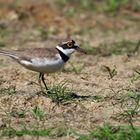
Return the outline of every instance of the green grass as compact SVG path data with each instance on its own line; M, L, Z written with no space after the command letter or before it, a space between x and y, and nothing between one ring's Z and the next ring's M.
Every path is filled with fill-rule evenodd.
M61 1L57 1L57 4L62 8L63 7L70 6L70 8L67 8L65 12L67 13L65 14L70 16L80 12L88 10L87 11L95 10L95 2L92 1L94 0L86 0L88 1L82 0L70 0L72 1L66 0L59 0Z
M25 136L25 135L38 137L38 136L42 137L46 137L55 138L62 137L72 134L72 132L69 132L71 131L67 129L62 127L56 128L49 128L36 130L32 129L34 130L24 128L20 130L17 130L11 127L7 127L0 131L0 137L11 137L9 138L13 137L18 136L18 137Z
M139 96L138 92L128 89L128 92L127 89L125 94L124 95L124 90L122 90L120 94L122 93L122 95L121 95L115 99L117 102L117 106L118 110L117 113L115 113L112 117L115 121L124 122L128 124L129 124L129 125L133 130L135 129L135 125L134 124L139 121L140 107L140 94Z
M113 14L117 14L117 12L121 9L119 8L124 7L128 4L129 0L106 0L105 2L106 10Z
M92 130L89 131L89 133L84 135L76 131L61 127L59 128L49 128L37 130L34 130L23 128L21 130L17 130L11 127L7 127L2 130L0 130L0 137L13 137L17 136L19 137L27 135L32 136L38 137L38 136L42 137L59 138L67 136L72 137L77 137L78 139L79 140L89 140L93 139L102 140L139 140L140 134L140 128L138 128L132 129L131 127L127 126L115 126L105 125L102 127L97 127L96 129Z
M139 41L138 42L134 42L127 40L123 40L119 42L115 42L111 44L109 45L111 46L105 46L107 45L103 46L106 47L108 52L108 53L113 54L117 54L115 55L120 54L125 54L123 53L131 54L136 52L136 50L137 52L140 46Z
M140 79L140 75L138 73L134 72L132 76L131 75L130 83L132 83L132 84L136 82L136 81Z
M1 88L0 90L0 94L4 94L13 95L17 93L16 89L14 88L16 87L11 87L7 88ZM3 81L2 80L2 82L3 82Z
M72 94L72 89L68 89L65 85L65 84L60 85L62 84L58 85L55 85L49 88L48 93L47 91L47 95L52 101L53 102L54 102L58 104L65 104L72 103L74 101L73 92Z
M19 111L15 110L17 111L12 111L10 112L10 116L17 118L25 118L26 111L22 110Z
M37 106L36 106L32 109L32 113L35 118L40 120L44 120L43 119L45 115L45 111L40 108Z
M42 136L43 137L50 136L53 129L51 128L40 130L31 130L24 128L20 130L17 130L11 127L7 128L6 128L0 132L2 138L3 137L9 137L22 136L26 135L33 136Z
M117 70L115 65L113 68L111 68L109 67L104 65L103 68L105 72L108 72L109 76L111 79L117 75Z
M65 11L65 15L68 16L73 16L80 13L91 12L101 12L108 13L115 16L116 15L120 13L121 11L121 9L127 9L129 6L129 10L134 11L132 12L137 12L139 10L139 6L140 4L139 0L132 1L126 0L106 0L102 1L94 0L95 1L91 0L70 0L72 1L68 0L60 0L58 1L58 0L56 1L58 6L59 7Z
M135 42L127 40L121 40L123 41L115 42L114 42L110 44L101 44L101 45L96 47L92 46L87 42L83 42L83 43L82 47L84 48L87 53L87 54L92 55L96 55L109 56L113 54L118 55L125 54L132 55L139 52L140 45L140 41L139 40Z
M44 92L43 93L43 96L45 96L51 99L52 102L56 103L56 105L66 105L74 103L76 103L76 104L83 101L89 101L93 102L97 101L95 102L103 101L104 99L104 98L98 95L90 96L92 95L79 95L79 94L74 92L73 90L68 88L65 84L66 83L61 83L63 84L52 85L54 86L50 87L48 91ZM39 92L39 95L41 95L42 93L40 94Z
M91 131L91 138L96 138L98 140L139 140L140 136L140 128L135 129L135 130L130 127L126 126L128 127L115 127L107 125L104 125L104 127L101 127L95 130Z
M0 26L0 38L8 37L8 36L12 34L12 30L8 29L8 27L4 24L1 23Z

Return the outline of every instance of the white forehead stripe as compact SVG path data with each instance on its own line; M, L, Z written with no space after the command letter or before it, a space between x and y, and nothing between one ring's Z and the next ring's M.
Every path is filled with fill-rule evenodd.
M66 49L68 48L64 49L60 46L58 45L55 47L60 51L64 53L65 55L69 57L75 50L76 49L70 48Z

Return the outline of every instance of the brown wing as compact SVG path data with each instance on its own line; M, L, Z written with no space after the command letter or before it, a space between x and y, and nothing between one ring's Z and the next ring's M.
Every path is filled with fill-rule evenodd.
M55 57L56 53L58 53L57 49L53 48L32 48L30 49L29 48L25 49L17 50L13 52L14 54L22 59L28 59L29 60L36 57L42 57L40 58L46 57L50 58Z

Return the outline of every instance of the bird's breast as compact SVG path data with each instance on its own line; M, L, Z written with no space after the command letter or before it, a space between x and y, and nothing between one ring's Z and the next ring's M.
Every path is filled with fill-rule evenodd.
M32 61L30 62L22 61L22 65L23 65L27 68L31 70L43 73L52 73L58 71L62 69L65 63L64 62L61 58L53 58L55 59L51 58L52 59L44 58L35 58L30 60Z

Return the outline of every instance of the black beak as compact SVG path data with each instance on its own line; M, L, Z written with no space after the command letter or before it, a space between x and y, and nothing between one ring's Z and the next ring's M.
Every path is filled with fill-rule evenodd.
M83 49L78 46L77 45L76 50L82 53L87 54L87 52Z

